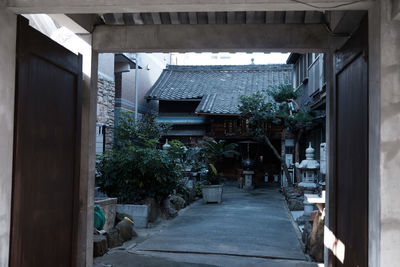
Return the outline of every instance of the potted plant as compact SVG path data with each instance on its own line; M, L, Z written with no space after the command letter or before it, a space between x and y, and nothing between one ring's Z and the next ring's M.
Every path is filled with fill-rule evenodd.
M217 172L217 170L214 165L210 163L206 177L203 181L202 191L203 199L205 203L214 202L221 203L222 201L223 186L222 182L223 178L222 174Z
M236 155L240 154L236 150L237 144L232 143L227 145L224 140L218 141L218 142L211 138L208 138L203 141L202 145L202 149L208 164L208 170L206 175L203 181L203 186L202 190L203 198L206 203L213 202L222 203L223 183L222 185L223 178L223 174L218 172L216 166L224 157L232 155Z

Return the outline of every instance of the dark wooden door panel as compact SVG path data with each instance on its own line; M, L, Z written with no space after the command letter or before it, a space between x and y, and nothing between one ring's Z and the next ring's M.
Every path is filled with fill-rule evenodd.
M367 82L368 68L366 57L367 51L367 43L366 22L364 21L359 30L342 50L337 52L335 56L336 64L336 124L336 226L335 236L344 244L345 251L343 264L340 260L335 261L337 266L368 266L368 86Z
M81 116L81 57L72 53L28 26L24 19L19 18L18 33L18 51L15 132L12 230L10 266L76 266L77 233L76 229L79 193L80 130ZM63 57L70 59L62 61Z

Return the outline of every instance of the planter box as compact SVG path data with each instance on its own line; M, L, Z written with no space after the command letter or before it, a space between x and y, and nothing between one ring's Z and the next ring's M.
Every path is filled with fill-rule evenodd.
M117 204L116 210L120 213L124 213L132 217L134 222L134 227L139 228L147 228L148 225L149 209L147 205L143 205L123 204Z
M105 216L105 221L104 230L108 231L112 228L114 227L116 212L117 198L113 198L101 197L99 198L95 198L95 202L94 203L99 205L101 208Z
M202 189L203 199L205 203L214 202L221 203L222 201L223 185L204 185Z

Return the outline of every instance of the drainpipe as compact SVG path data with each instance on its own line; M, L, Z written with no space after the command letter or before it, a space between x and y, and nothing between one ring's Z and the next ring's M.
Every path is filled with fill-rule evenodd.
M138 71L139 65L139 55L140 54L136 53L136 57L135 72L135 110L134 117L135 123L137 122L138 118L138 87L139 75Z

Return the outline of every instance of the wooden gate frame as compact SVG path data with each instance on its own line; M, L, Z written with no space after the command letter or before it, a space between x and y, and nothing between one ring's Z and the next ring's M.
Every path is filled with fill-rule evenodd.
M91 190L94 186L94 181L91 177L94 171L94 156L91 154L95 148L96 94L97 96L97 73L98 53L102 51L100 49L92 53L92 75L91 80L84 76L83 98L81 152L82 157L81 164L81 176L89 180L81 179L80 203L79 220L79 246L89 250L81 255L80 262L80 266L90 265L91 261L91 225L93 217L90 213L93 203L93 194ZM377 151L373 154L369 153L369 162L371 163L369 169L369 182L370 180L369 198L375 201L369 205L369 223L370 227L369 242L369 264L372 266L379 266L380 261L379 257L380 251L380 186L380 134L375 127L370 126L369 133L369 145L370 151ZM369 115L370 121L380 122L380 91L381 83L380 62L381 58L380 53L380 29L381 25L380 14L380 4L372 2L361 9L367 8L369 11L369 33L377 33L377 35L369 34L369 85L375 85L376 90L370 90L369 101L370 110ZM65 8L60 5L55 4L48 5L43 1L39 1L35 3L35 7L29 7L19 6L17 1L13 0L10 7L13 12L17 13L79 13L83 11L78 7L75 7L76 11L71 10L67 12ZM327 120L330 121L330 115L333 110L331 104L332 100L331 77L329 77L327 86L327 104L329 108L327 110ZM332 59L333 49L329 49L324 52L327 53L327 61L332 63ZM328 166L331 170L331 155L328 155ZM329 128L332 128L333 124L328 123L327 136L329 139ZM329 196L327 205L334 204ZM333 73L333 69L328 70L329 76ZM370 36L378 36L376 39ZM329 68L333 65L329 64Z

